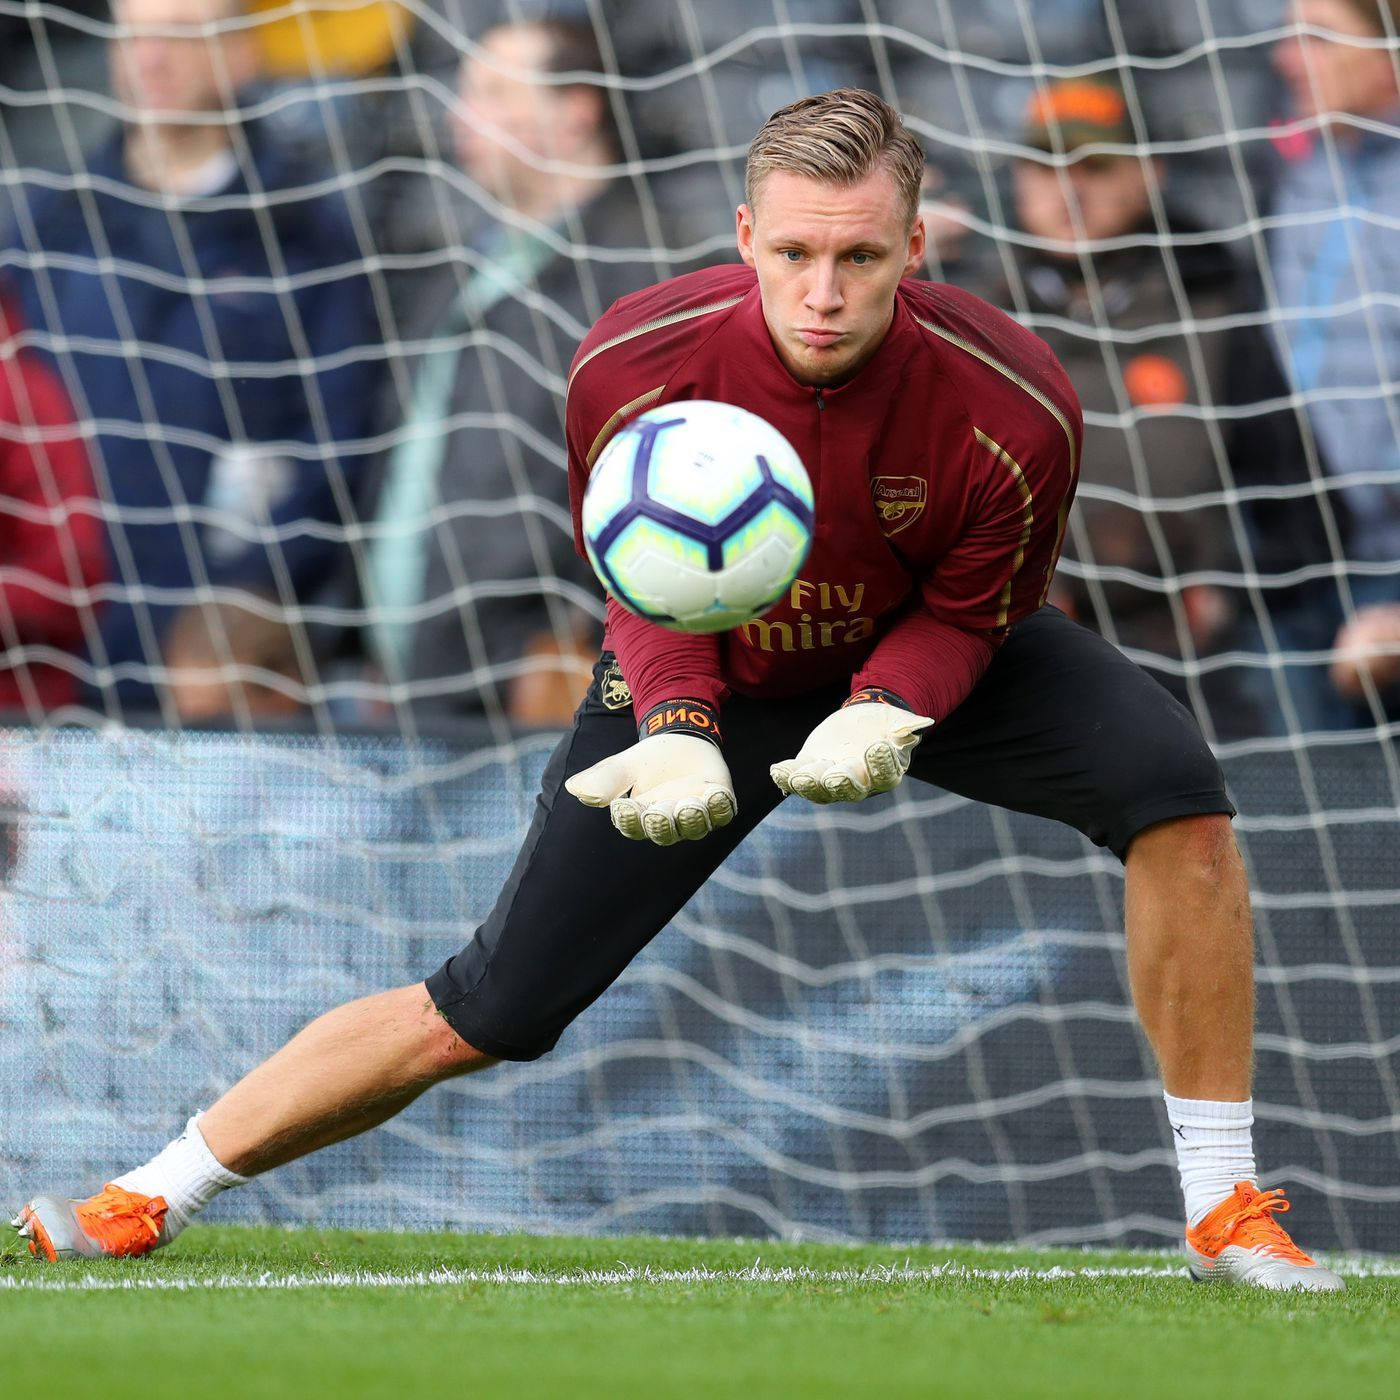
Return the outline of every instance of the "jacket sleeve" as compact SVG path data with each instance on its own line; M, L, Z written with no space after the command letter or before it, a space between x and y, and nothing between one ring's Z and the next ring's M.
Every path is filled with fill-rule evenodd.
M863 668L853 678L852 693L867 687L885 688L902 698L914 712L942 721L966 698L989 665L1001 643L1001 637L968 631L935 618L922 603L917 603L903 615L877 645Z
M941 721L965 699L1014 625L1043 605L1058 558L1075 486L1082 420L1076 401L1068 435L1060 425L1036 419L1010 423L1005 444L974 427L967 443L965 527L957 542L921 581L915 601L879 641L853 682L853 690L872 685L892 690L921 712Z

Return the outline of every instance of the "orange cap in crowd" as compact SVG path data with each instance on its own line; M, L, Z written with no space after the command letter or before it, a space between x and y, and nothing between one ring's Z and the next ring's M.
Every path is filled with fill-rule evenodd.
M1056 81L1033 93L1027 105L1022 135L1022 142L1031 148L1046 151L1070 151L1088 144L1131 145L1136 142L1122 88L1114 79L1097 76Z

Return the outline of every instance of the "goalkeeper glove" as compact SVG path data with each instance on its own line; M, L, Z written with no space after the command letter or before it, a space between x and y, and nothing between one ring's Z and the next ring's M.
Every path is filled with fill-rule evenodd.
M566 779L565 788L588 807L609 807L612 823L623 836L668 847L682 840L698 840L733 821L737 808L732 778L718 744L717 718L710 708L690 701L656 707L643 718L639 743Z
M922 730L934 724L934 719L913 713L891 692L869 688L857 692L837 711L822 721L810 734L795 758L772 765L769 772L783 794L795 794L817 803L861 800L874 793L889 792L903 779Z

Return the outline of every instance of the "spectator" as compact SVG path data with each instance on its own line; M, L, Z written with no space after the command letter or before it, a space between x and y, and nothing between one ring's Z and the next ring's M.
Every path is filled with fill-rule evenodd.
M488 212L450 258L443 256L419 278L407 308L405 338L414 353L411 400L391 429L398 439L383 464L363 578L373 659L387 679L406 681L416 709L440 713L484 713L542 725L566 722L585 689L600 635L599 586L574 551L568 512L563 440L565 382L572 354L588 325L615 299L657 277L632 181L611 174L619 153L606 89L586 82L549 82L550 74L602 71L591 25L559 20L501 25L484 34L462 67L454 136L457 159Z
M93 465L100 493L110 501L109 539L116 590L102 618L97 697L109 711L160 703L167 717L214 713L230 704L224 681L209 673L185 695L182 670L207 660L248 664L237 619L290 609L332 569L340 502L360 471L352 452L365 431L374 378L362 348L372 337L367 286L342 204L310 190L255 122L240 119L235 97L258 72L257 44L236 0L117 0L110 58L115 90L127 120L67 188L17 199L23 248L16 284L24 313L46 347L71 367L79 415L94 422Z
M1152 664L1154 657L1176 661L1229 648L1236 637L1237 603L1231 592L1197 575L1240 567L1225 506L1171 509L1172 499L1222 492L1227 482L1201 410L1221 401L1227 373L1227 337L1218 320L1239 309L1240 289L1234 268L1218 245L1185 237L1187 225L1173 219L1171 248L1160 247L1151 197L1164 178L1161 163L1140 152L1110 149L1137 145L1122 89L1111 80L1097 78L1056 81L1031 99L1022 140L1034 154L1015 161L1013 210L1026 239L1016 247L1013 273L994 298L1020 313L1064 362L1087 413L1080 486L1051 600L1127 648L1182 700L1192 701L1181 665ZM1232 676L1206 669L1199 682L1217 737L1246 732L1253 723ZM1184 290L1184 305L1172 284L1176 272Z
M103 545L85 448L76 432L66 392L47 366L17 345L22 327L0 288L0 712L21 712L32 721L75 700L79 656L85 644L84 617L92 608L88 595L102 577Z
M1324 570L1340 554L1355 568L1339 581L1331 573L1269 591L1271 621L1280 647L1314 659L1285 670L1298 722L1304 729L1353 727L1400 715L1394 649L1400 626L1400 408L1393 387L1400 374L1400 309L1393 295L1400 276L1400 99L1394 48L1400 0L1297 0L1291 12L1299 31L1274 49L1273 63L1286 82L1301 130L1278 142L1282 165L1273 194L1267 249L1279 310L1273 361L1265 367L1302 399L1315 450L1313 469L1267 456L1254 463L1258 481L1265 484L1311 483L1315 492L1302 504L1315 515L1311 530L1289 528L1269 502L1250 508L1256 539L1275 571ZM1375 706L1366 679L1378 688Z

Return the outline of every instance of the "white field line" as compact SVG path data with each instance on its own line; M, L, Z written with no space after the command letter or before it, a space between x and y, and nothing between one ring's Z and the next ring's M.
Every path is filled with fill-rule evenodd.
M569 1287L653 1286L677 1283L909 1283L949 1281L1047 1281L1187 1277L1184 1267L1160 1265L1118 1266L982 1268L951 1262L934 1266L820 1270L800 1267L770 1268L760 1264L737 1270L635 1268L623 1265L615 1269L554 1272L523 1269L441 1269L407 1272L357 1270L306 1274L222 1274L199 1278L170 1276L129 1277L93 1276L66 1278L47 1272L41 1275L0 1274L0 1291L72 1292L270 1290L294 1290L324 1288L418 1288L478 1284L501 1285L547 1285ZM1400 1277L1400 1260L1329 1259L1330 1265L1349 1277Z

